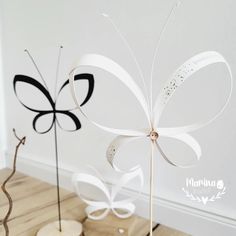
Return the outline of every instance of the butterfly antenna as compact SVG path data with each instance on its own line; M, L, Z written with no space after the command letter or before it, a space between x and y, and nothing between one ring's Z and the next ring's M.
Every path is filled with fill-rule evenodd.
M154 68L155 62L157 58L158 53L162 40L168 25L172 17L175 13L177 8L180 6L181 2L179 1L177 1L173 6L166 20L164 25L163 26L159 37L157 42L153 58L152 63L151 69L150 84L150 101L151 113L152 115L153 97L153 88L152 90L153 80Z
M116 32L119 36L128 50L135 63L136 66L141 77L145 92L146 100L150 111L150 106L148 97L148 93L147 86L145 82L144 75L136 57L128 41L125 37L121 32L118 27L114 22L110 16L108 14L102 13L102 17L103 16L108 19L111 24L115 30Z
M44 84L45 88L49 91L49 90L45 81L42 75L42 74L39 69L34 59L30 53L27 49L23 50L26 52L32 62L40 76L42 81Z
M58 57L57 61L56 72L55 87L54 94L55 102L57 98L57 87L58 83L59 71L61 58L61 54L63 47L64 46L60 46L59 49Z

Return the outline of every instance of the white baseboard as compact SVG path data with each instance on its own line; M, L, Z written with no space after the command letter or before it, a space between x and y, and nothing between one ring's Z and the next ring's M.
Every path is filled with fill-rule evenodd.
M1 150L0 151L0 169L6 168L6 156L5 151Z
M168 226L185 232L191 235L196 236L207 236L211 235L218 236L236 236L236 219L231 218L226 216L219 215L209 212L205 211L165 199L159 198L154 198L154 210L158 213L155 221ZM17 167L18 171L22 172L26 174L40 179L49 183L54 184L55 182L55 169L53 165L49 164L42 163L34 161L32 159L21 156L18 157ZM137 207L136 214L137 214L143 217L148 218L148 195L142 194L136 202ZM74 171L67 169L60 169L60 182L62 187L72 191L73 189L71 182L71 177ZM7 166L10 167L11 165L11 160L10 156L13 156L8 154L7 162ZM127 195L132 195L133 191L128 189L122 194Z

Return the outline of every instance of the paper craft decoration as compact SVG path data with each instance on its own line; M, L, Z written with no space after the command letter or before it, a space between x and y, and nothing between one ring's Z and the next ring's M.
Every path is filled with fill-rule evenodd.
M63 235L67 235L65 231L65 227L69 229L71 224L77 231L73 233L71 230L69 233L70 236L74 235L78 236L78 228L82 228L81 226L77 227L73 226L80 224L76 222L72 223L70 222L62 221L61 216L61 207L60 190L59 171L58 148L58 142L57 127L59 126L62 130L70 132L76 131L81 128L81 124L77 116L73 112L74 109L57 109L57 101L61 93L69 84L68 78L63 84L57 92L57 86L62 47L61 45L59 52L56 73L55 89L54 98L51 95L47 85L43 76L33 58L27 49L25 50L35 67L43 83L43 84L37 80L28 76L24 75L17 75L14 77L13 86L15 94L20 103L27 109L35 113L35 116L32 123L33 129L39 134L44 134L48 133L52 129L54 129L55 154L56 168L57 188L58 222L59 227L56 227L55 222L51 228L56 228L54 233L59 230L58 236L59 234L60 236L63 228ZM34 90L36 95L38 91L43 97L45 103L45 100L48 106L44 109L39 108L28 105L30 101L25 101L20 97L24 96L18 92L18 88L24 85L28 85L31 89L32 93L32 97L35 96L33 93ZM81 74L75 76L75 81L78 82L84 80L88 82L88 89L86 97L80 105L83 106L88 102L92 95L94 88L94 78L92 74ZM74 129L68 129L64 128L63 124L58 118L58 114L62 115L74 124ZM51 121L42 129L36 126L40 120L45 117L50 117ZM41 234L39 230L38 236L42 235L46 236L45 232L49 233L49 231L45 231Z
M78 195L88 206L86 210L87 217L93 220L101 220L105 218L111 212L119 218L128 218L133 214L135 210L135 206L133 202L139 194L135 198L131 197L127 199L118 200L117 198L123 188L127 186L128 183L137 178L139 179L140 184L138 189L141 191L143 184L143 173L141 168L137 167L129 172L122 175L116 184L112 185L110 190L108 186L101 178L94 175L89 174L85 173L78 173L74 174L72 180L75 190ZM99 200L92 198L83 193L81 186L79 186L83 183L92 186L93 186L94 190L98 190L103 193L103 200Z
M107 160L115 170L120 171L120 169L114 164L115 160L116 154L122 146L136 139L147 138L150 140L151 146L150 171L150 235L152 236L153 208L153 174L154 168L153 163L154 149L158 149L161 155L167 162L173 166L184 168L189 166L185 166L177 164L166 155L162 149L158 141L158 137L169 137L181 141L192 149L199 161L201 154L201 148L197 141L188 133L199 129L211 123L221 115L229 103L232 92L233 82L230 66L220 53L213 51L209 51L203 52L194 56L188 60L175 71L165 85L153 105L153 90L152 86L153 76L153 70L161 40L170 19L179 3L177 3L172 9L163 28L155 51L152 65L150 87L150 91L149 96L147 91L144 77L141 69L126 39L120 32L118 28L107 14L102 14L111 22L115 29L121 37L127 47L137 66L138 71L142 79L146 95L146 97L142 91L127 71L114 61L104 56L95 54L87 54L82 56L71 70L70 75L71 92L77 107L88 120L96 126L108 132L118 135L109 146L107 150ZM84 66L89 66L101 69L113 75L118 80L126 86L135 97L142 108L147 118L147 130L125 130L107 127L96 122L88 118L84 111L79 106L80 103L77 97L74 84L74 76L77 69ZM226 101L217 114L214 115L210 120L198 122L193 124L180 127L165 128L159 126L159 121L164 109L178 88L184 84L187 79L190 80L191 75L208 66L217 63L223 63L226 67L229 73L230 83L230 91Z
M76 131L81 128L81 124L77 116L71 112L75 109L67 109L61 110L56 108L57 101L61 93L65 87L69 85L69 80L66 80L59 90L54 99L52 97L46 84L44 80L43 81L44 84L42 84L35 79L25 75L15 75L13 83L14 91L20 103L27 109L37 114L34 118L32 125L34 130L39 134L44 134L50 131L54 127L56 127L56 123L63 131ZM17 86L21 86L24 83L28 85L32 88L32 92L33 91L38 89L43 96L49 106L42 110L36 107L31 107L27 105L27 101L22 101L22 100L17 92ZM75 81L86 80L88 83L88 91L86 96L84 100L81 104L81 106L85 105L91 97L93 92L94 86L94 79L92 74L81 74L75 76ZM63 124L61 124L57 117L58 113L64 116L72 121L74 125L74 129L69 129L63 128ZM38 130L37 125L38 121L45 116L51 115L51 122L42 130Z

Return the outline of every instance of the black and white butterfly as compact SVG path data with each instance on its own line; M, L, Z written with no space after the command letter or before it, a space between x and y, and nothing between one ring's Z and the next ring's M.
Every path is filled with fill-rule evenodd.
M63 130L72 132L81 129L81 123L77 116L71 111L75 110L66 108L59 109L57 105L58 100L64 90L69 89L69 80L67 79L62 85L56 94L54 99L49 91L48 87L32 57L27 50L26 50L33 63L38 71L43 83L41 83L37 80L33 78L26 75L19 74L14 76L13 86L15 94L21 104L27 109L35 113L32 124L33 128L36 132L40 134L44 134L50 131L55 123ZM94 79L93 75L88 73L80 74L75 76L75 81L78 82L82 81L86 81L88 85L85 97L80 105L81 106L85 105L88 102L92 95L94 90ZM37 94L44 104L44 108L40 108L41 104L35 105L31 105L32 101L31 100L36 100ZM65 128L63 122L65 119L73 123L73 128ZM31 99L25 99L25 90L21 89L27 87L28 87L30 94ZM39 127L40 120L44 121L46 118L47 122L43 122L45 127Z

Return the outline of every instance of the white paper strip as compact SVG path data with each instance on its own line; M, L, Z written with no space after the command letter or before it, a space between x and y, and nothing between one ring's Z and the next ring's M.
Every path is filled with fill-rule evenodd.
M168 80L166 84L162 90L156 101L154 109L154 127L158 127L158 124L162 113L166 105L177 89L193 74L209 65L217 63L224 63L229 73L230 85L230 90L227 99L225 103L216 115L215 114L211 120L199 122L188 126L172 128L158 128L159 133L161 135L165 135L165 136L184 133L190 132L198 129L209 124L214 121L218 117L219 117L227 106L230 100L232 94L233 84L233 79L231 70L229 65L222 55L216 52L212 51L208 51L196 55L188 60L176 70L172 77Z
M74 76L77 69L82 66L89 66L98 68L108 72L112 74L119 80L133 93L137 100L140 104L144 111L149 123L149 127L151 127L150 118L150 112L148 108L147 102L142 92L138 86L134 81L130 75L120 66L116 63L110 59L101 55L93 54L87 54L81 57L81 58L75 65L72 69L70 73L70 79L71 89L72 95L77 106L88 120L88 116L82 111L78 102L77 96L75 91L74 80ZM130 130L120 130L112 128L109 128L99 124L91 120L89 121L93 123L93 124L106 131L117 134L121 135L138 136L143 134L143 132Z
M142 138L144 138L144 136L139 136L135 137L131 136L117 136L111 143L107 149L106 156L108 161L115 170L121 172L125 172L125 171L120 169L120 168L115 165L115 161L114 159L119 149L123 146L135 140ZM136 168L135 166L134 168ZM146 139L146 136L145 137Z

